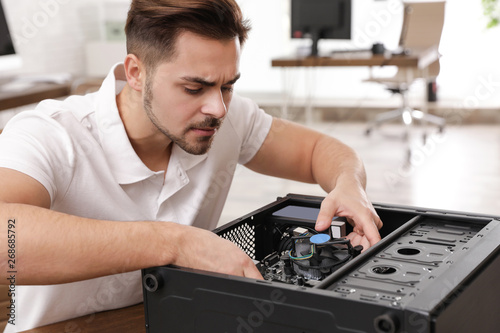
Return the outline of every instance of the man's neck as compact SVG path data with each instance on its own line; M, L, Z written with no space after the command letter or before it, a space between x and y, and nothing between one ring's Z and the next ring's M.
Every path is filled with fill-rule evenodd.
M136 153L146 166L153 171L166 171L172 148L172 142L156 129L147 116L144 110L141 95L135 91L127 84L120 93L116 97L117 106L129 140Z

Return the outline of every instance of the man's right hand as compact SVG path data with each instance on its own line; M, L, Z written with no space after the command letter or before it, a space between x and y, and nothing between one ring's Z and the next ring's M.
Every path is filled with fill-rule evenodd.
M258 279L262 279L262 276L249 256L247 255L233 243L216 235L212 232L194 227L179 226L182 231L179 236L178 241L179 246L177 248L173 264L184 267L194 268L209 271Z

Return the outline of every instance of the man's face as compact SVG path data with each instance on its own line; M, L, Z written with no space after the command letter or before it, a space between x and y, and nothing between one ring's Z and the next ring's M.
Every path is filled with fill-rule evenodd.
M238 38L230 41L221 41L205 38L189 32L184 32L179 36L176 46L176 54L173 59L159 64L154 75L147 76L144 91L144 108L154 127L187 152L193 154L205 154L210 147L214 137L226 114L232 97L233 85L239 77L240 44Z

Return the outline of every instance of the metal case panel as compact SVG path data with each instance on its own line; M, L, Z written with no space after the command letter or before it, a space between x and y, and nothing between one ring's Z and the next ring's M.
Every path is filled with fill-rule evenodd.
M166 332L410 332L464 332L481 327L480 332L490 332L492 328L500 327L500 316L495 315L500 305L500 284L494 283L500 273L500 217L397 206L374 204L384 223L381 242L355 258L314 286L307 287L274 281L262 281L171 266L155 267L143 270L144 299L147 332L151 333ZM304 226L314 225L314 209L318 211L323 198L290 194L262 208L213 231L219 235L235 243L257 262L275 250L276 227L285 224ZM290 205L304 207L304 213L296 216L278 216L274 213Z

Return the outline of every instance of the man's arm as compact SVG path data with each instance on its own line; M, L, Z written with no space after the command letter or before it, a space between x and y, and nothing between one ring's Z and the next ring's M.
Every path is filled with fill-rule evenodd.
M34 179L17 171L0 168L0 243L2 259L0 265L1 274L8 274L8 220L15 220L17 284L53 284L70 282L137 270L143 268L170 264L254 278L262 278L248 256L232 243L221 238L209 231L168 222L137 221L131 222L106 221L83 218L60 213L48 209L50 205L50 196L44 187ZM2 284L8 283L7 278L0 278Z
M356 244L361 244L366 248L380 240L378 229L383 225L367 197L365 192L366 182L366 175L362 161L352 149L339 141L333 138L308 128L282 119L275 118L270 131L263 145L256 155L246 166L254 171L269 175L300 181L319 184L328 194L322 203L316 226L317 230L325 230L330 224L333 216L342 216L347 217L354 227L354 232L348 237Z

